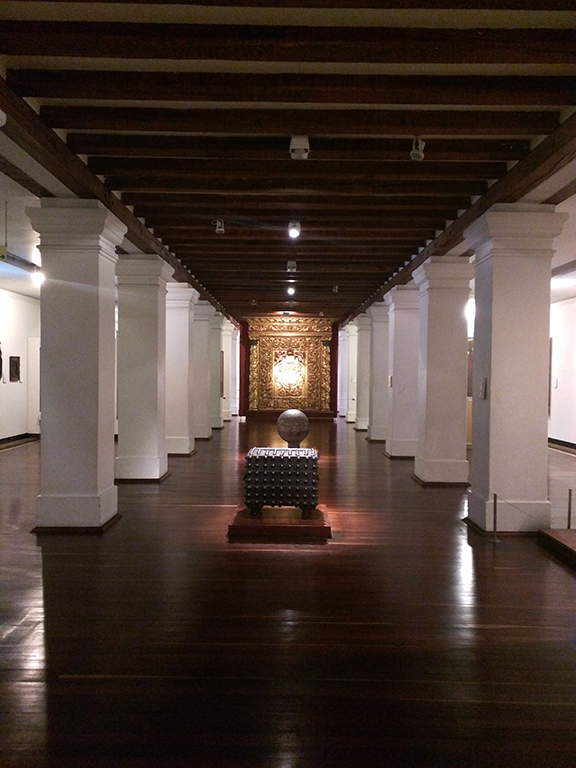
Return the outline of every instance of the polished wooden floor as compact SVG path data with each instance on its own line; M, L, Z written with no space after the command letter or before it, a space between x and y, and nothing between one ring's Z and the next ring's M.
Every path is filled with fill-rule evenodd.
M296 768L408 766L412 768L574 768L576 764L576 574L527 538L504 538L498 545L466 529L464 489L424 489L410 478L414 463L385 459L382 444L371 444L342 421L313 421L306 444L320 449L320 498L328 507L334 539L325 545L229 544L225 534L242 494L243 457L251 445L281 444L271 423L245 424L236 419L207 442L199 442L196 456L170 458L170 477L161 485L122 485L119 489L122 520L101 536L32 535L38 480L38 444L25 445L0 452L0 766L71 768ZM551 495L561 500L564 485L576 478L576 457L550 451Z

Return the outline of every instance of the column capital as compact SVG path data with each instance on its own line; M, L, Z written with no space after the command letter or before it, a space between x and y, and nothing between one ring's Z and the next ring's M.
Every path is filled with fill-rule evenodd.
M199 300L196 305L195 310L194 318L195 322L198 321L210 321L213 316L215 315L216 311L215 307L205 300Z
M524 255L541 256L550 258L554 252L552 247L553 239L561 232L569 213L556 213L554 205L530 203L516 203L514 204L498 204L493 206L467 229L464 234L467 242L476 252L475 266L496 252L501 256L511 255L515 256Z
M469 289L469 284L474 275L474 269L468 258L456 257L432 257L413 272L413 279L420 291L437 288L446 289Z
M167 303L171 306L186 306L193 307L199 299L199 292L193 288L188 283L174 282L170 282L166 284L167 292Z
M393 312L397 309L418 309L419 305L419 292L417 286L412 283L407 285L400 285L393 288L383 297L389 308L389 313Z
M119 258L116 268L116 273L118 280L118 285L157 285L165 288L168 281L173 274L174 268L158 256L152 255L143 257L135 258L132 256L123 256Z
M224 317L220 312L216 312L210 319L210 328L214 330L221 330L224 323L226 319Z
M128 228L99 201L93 200L45 198L41 202L41 206L27 207L26 212L33 228L40 236L41 248L69 246L84 248L92 246L102 247L101 238L109 244L107 256L113 260L117 258L114 248L122 242Z
M228 333L231 335L235 328L234 324L229 320L225 317L224 320L222 324L222 332L224 333Z
M369 330L371 324L370 317L366 314L360 314L355 320L356 326L359 332L365 330Z
M367 315L369 316L372 323L379 322L388 322L389 318L389 309L385 302L376 302L369 307L367 311Z
M348 338L355 337L357 337L358 332L358 328L356 323L356 319L347 324L343 330L347 331Z

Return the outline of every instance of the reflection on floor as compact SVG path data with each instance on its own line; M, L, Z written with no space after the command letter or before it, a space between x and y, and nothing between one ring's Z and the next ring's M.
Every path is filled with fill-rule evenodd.
M38 444L31 444L0 452L0 639L0 767L123 768L196 766L200 768L439 767L573 768L576 764L576 575L528 538L504 538L496 545L463 526L466 493L461 488L425 489L412 480L413 461L387 461L381 444L371 443L341 420L312 422L306 445L320 451L320 501L329 507L333 539L325 545L227 543L226 533L242 494L243 457L251 446L273 444L274 424L239 424L236 418L209 441L198 443L196 456L170 458L170 477L161 485L122 485L119 489L122 520L102 536L32 536L38 481ZM576 473L576 457L550 451L551 498L559 511Z

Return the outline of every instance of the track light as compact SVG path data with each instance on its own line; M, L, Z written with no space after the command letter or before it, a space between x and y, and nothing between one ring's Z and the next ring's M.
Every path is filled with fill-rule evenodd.
M308 137L304 135L292 135L290 143L290 154L291 158L296 160L307 159L310 150Z
M418 161L422 161L424 158L424 152L425 142L419 136L415 136L413 140L412 151L411 149L410 156L411 160Z
M293 239L298 238L301 232L301 226L299 221L295 220L289 222L288 231L289 236Z
M295 272L297 268L297 266L296 261L290 260L288 261L287 262L286 271L289 272Z
M215 228L215 233L218 234L224 234L225 232L224 221L223 219L217 219L211 222L211 224L216 227Z

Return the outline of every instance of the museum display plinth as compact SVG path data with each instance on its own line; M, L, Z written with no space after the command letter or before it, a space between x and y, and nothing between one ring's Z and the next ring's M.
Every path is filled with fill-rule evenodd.
M232 522L228 528L228 541L233 542L259 543L257 542L315 544L324 543L332 537L331 528L325 506L320 504L315 507L309 519L302 519L298 509L293 507L264 507L261 518L250 518L250 510L244 506L239 506Z
M246 457L245 486L245 503L253 518L259 518L263 506L279 507L288 506L298 507L301 509L303 519L309 519L318 501L318 452L313 448L251 448Z

